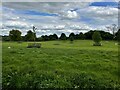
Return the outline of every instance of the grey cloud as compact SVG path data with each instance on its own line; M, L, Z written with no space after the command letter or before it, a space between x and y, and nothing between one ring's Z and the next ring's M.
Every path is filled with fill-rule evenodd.
M3 11L3 27L8 29L6 30L4 28L3 33L7 34L8 32L7 30L10 30L12 27L20 29L23 33L23 35L26 34L27 30L28 30L32 29L32 25L34 25L38 28L37 35L39 36L43 34L48 34L55 33L60 35L63 31L64 32L68 35L71 31L72 32L78 33L82 31L83 32L87 31L89 29L104 29L105 25L111 24L112 23L116 23L117 19L117 10L116 8L108 7L107 9L102 7L93 7L87 6L90 4L88 3L67 3L63 2L59 3L43 3L35 2L27 3L29 2L14 3L10 3L6 2L8 3L3 3L3 7L7 7L8 9L7 11ZM33 15L29 15L14 13L12 12L19 10L31 10L39 12L43 12L55 14L58 14L58 16L45 16ZM85 22L81 21L78 22L74 21L81 18L81 16L87 17L92 19L92 22L90 23ZM74 9L77 9L74 14L70 12L70 15L68 15L69 13L67 12ZM59 27L59 25L65 25L65 27ZM77 13L77 15L73 15L76 13ZM11 22L8 22L9 21ZM12 23L14 24L11 24Z
M82 17L83 16L84 18L84 16L93 20L92 21L91 23L100 25L103 24L101 25L113 23L117 24L118 12L118 8L110 7L104 7L90 6L92 7L85 8L78 11L79 13L79 15L80 13Z
M48 2L50 3L46 2L4 2L3 5L4 7L13 8L11 9L26 10L31 10L39 12L45 12L54 14L58 14L59 16L64 18L65 20L65 17L69 18L69 13L66 13L69 11L73 9L75 9L79 8L77 9L86 7L90 4L87 2L80 2L82 3L74 2L69 3L67 2Z

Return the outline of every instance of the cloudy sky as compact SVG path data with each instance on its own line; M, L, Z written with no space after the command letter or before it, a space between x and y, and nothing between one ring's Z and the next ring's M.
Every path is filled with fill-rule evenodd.
M64 32L67 36L68 35L72 32L76 33L89 31L90 30L95 30L97 29L102 30L106 30L106 26L108 26L112 24L118 24L118 20L117 22L118 16L118 3L114 1L115 2L104 2L100 1L102 2L3 2L2 4L2 8L0 8L0 11L2 11L2 27L0 35L8 35L10 30L13 29L17 29L21 31L23 36L24 35L25 35L28 30L31 30L33 25L37 27L37 36L54 34L55 33L59 35Z

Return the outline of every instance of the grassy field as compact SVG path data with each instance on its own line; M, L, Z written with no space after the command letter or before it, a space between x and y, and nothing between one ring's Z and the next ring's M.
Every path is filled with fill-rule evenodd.
M89 40L77 40L72 44L68 41L53 41L41 42L42 46L42 48L26 48L28 43L26 42L21 43L13 42L3 42L2 45L2 51L3 49L2 58L2 63L3 77L2 75L3 88L7 89L10 88L120 88L120 84L118 81L119 76L118 75L119 71L118 70L118 47L119 46L115 45L115 42L109 41L104 41L102 42L103 46L92 46L93 42ZM10 47L12 48L7 48Z

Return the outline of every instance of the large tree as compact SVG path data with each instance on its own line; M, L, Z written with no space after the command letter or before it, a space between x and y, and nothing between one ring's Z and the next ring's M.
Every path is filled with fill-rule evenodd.
M22 33L18 30L14 30L14 29L9 32L9 37L11 41L20 41L22 39L21 35Z
M25 36L26 41L34 41L36 37L36 34L30 30L29 30Z
M69 39L71 42L72 43L73 42L75 38L75 34L74 33L70 33L69 38Z
M69 37L73 36L74 38L75 36L75 34L74 33L70 33Z
M66 40L67 38L65 34L66 33L62 33L60 37L61 40Z
M113 40L113 35L111 33L103 31L99 31L103 40Z
M83 39L85 39L85 35L81 32L79 34L79 39L85 40Z
M55 40L59 39L58 38L57 34L53 34L54 41Z
M85 39L90 39L91 41L92 37L92 36L94 32L94 31L91 30L87 32L83 35L85 35Z
M41 38L42 41L46 41L50 40L49 36L45 35L42 35Z
M108 31L112 32L113 36L113 39L115 39L115 34L118 30L118 26L116 24L112 24L112 25L105 27L109 30Z
M58 38L59 37L55 34L51 35L49 35L49 40L57 40Z

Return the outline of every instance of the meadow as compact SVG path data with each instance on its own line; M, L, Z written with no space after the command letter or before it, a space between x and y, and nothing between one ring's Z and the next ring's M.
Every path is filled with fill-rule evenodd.
M76 40L72 43L69 42L71 41L53 41L39 42L43 45L42 46L41 48L26 48L29 42L24 42L20 43L16 42L3 42L2 45L2 72L3 72L2 76L2 80L3 88L7 90L7 89L12 88L38 88L36 89L45 88L101 88L120 88L120 84L118 80L119 77L118 72L119 74L118 65L118 45L115 45L116 42L112 41L102 41L103 46L93 46L93 41L89 40Z

